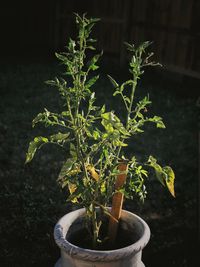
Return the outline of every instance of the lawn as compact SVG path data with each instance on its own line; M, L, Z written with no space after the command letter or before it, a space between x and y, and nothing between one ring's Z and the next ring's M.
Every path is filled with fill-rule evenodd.
M0 265L6 267L21 267L34 266L48 267L53 265L59 256L59 251L55 244L53 237L53 229L56 222L62 215L72 209L71 205L66 203L66 195L57 184L56 180L61 164L66 156L56 147L52 146L43 148L29 165L24 164L26 151L30 140L35 136L44 134L42 127L32 129L31 122L35 115L46 107L52 111L58 110L59 97L56 89L46 86L43 81L56 77L60 69L53 63L25 63L1 66L0 77L0 209ZM177 89L177 83L168 79L164 79L158 74L152 75L148 74L140 85L137 92L138 99L149 93L151 99L153 103L149 113L162 116L167 128L165 130L147 127L145 132L136 137L130 147L130 152L134 153L140 158L146 159L149 154L156 156L162 164L171 165L176 172L176 199L172 198L168 192L159 184L152 175L147 182L148 197L145 203L141 205L136 201L126 201L123 206L128 210L136 212L148 222L152 233L150 241L143 254L143 258L147 267L161 266L166 267L193 267L200 266L196 263L197 255L197 220L198 214L197 210L198 180L198 148L197 97L190 94L184 95L182 91ZM99 102L111 103L121 114L121 108L117 99L112 100L112 87L103 72L101 78L95 90L100 99ZM119 80L124 80L124 74L118 74L114 72L113 76ZM187 90L192 91L192 82Z

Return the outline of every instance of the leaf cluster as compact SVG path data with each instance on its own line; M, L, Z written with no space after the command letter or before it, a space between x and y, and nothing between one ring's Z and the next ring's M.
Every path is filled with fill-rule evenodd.
M150 43L146 41L137 47L126 42L126 46L132 56L129 65L130 79L124 82L120 85L115 79L108 75L109 78L114 88L113 97L120 97L126 111L126 118L120 119L114 111L109 111L105 105L101 106L96 105L96 99L93 87L100 77L96 72L99 67L98 62L103 53L93 55L88 59L88 51L95 51L96 49L94 45L96 41L90 37L93 26L99 20L94 18L88 19L85 14L82 17L76 14L76 23L78 27L78 34L76 40L70 39L65 52L61 53L56 53L56 57L61 61L65 68L64 77L56 78L46 83L57 88L60 95L63 100L63 111L59 113L50 112L45 107L44 112L38 114L33 121L33 128L36 124L41 123L46 127L50 127L55 131L49 136L40 136L36 137L30 143L27 154L26 162L30 162L33 158L37 150L41 148L44 144L52 143L59 146L67 151L66 155L66 159L61 169L58 180L62 187L68 189L69 196L67 200L85 207L89 220L94 242L97 242L100 228L103 220L97 218L95 207L99 206L103 213L106 213L106 208L109 204L115 191L115 183L117 175L120 174L118 167L120 161L126 160L128 167L126 184L118 190L123 192L126 198L132 198L137 196L143 201L147 195L145 184L148 174L148 167L153 168L159 181L168 188L174 197L174 174L172 169L167 166L162 168L152 156L143 164L138 162L133 154L132 159L127 159L124 150L135 135L143 132L145 123L153 123L159 128L166 128L160 116L147 117L148 107L151 103L148 96L145 97L138 102L135 102L135 91L139 80L144 71L144 67L157 65L158 64L150 60L153 54L145 53Z

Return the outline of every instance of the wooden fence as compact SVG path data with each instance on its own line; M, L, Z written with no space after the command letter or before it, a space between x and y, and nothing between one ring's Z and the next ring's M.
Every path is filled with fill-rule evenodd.
M74 32L73 12L82 13L87 12L88 16L97 17L101 18L101 22L97 26L95 34L98 39L98 46L99 50L103 49L105 54L116 56L120 64L124 64L125 58L123 43L125 41L139 43L146 40L153 40L153 50L155 51L156 59L167 67L168 69L188 75L200 78L200 32L199 28L200 8L200 1L196 0L167 0L163 1L157 0L66 0L55 1L54 10L54 37L53 35L54 49L57 50L62 49L66 43L67 37L73 36Z

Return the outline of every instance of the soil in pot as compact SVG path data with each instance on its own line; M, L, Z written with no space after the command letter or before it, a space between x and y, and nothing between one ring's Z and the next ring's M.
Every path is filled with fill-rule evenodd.
M129 246L130 245L136 242L139 238L137 233L131 227L131 229L127 226L124 227L124 222L120 222L119 224L117 236L115 241L112 245L106 237L107 237L108 229L108 222L104 222L101 228L100 237L103 241L97 244L97 246L94 250L103 250L101 251L110 250L114 250ZM87 228L83 227L83 220L82 223L82 227L76 227L81 224L80 223L79 218L78 220L74 222L70 228L68 233L66 237L67 240L74 245L87 249L93 249L92 244L92 239Z

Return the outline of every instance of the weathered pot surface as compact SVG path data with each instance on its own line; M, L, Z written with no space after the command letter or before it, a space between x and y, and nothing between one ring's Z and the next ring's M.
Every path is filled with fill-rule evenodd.
M130 231L130 236L133 232L137 233L137 237L136 241L132 244L128 246L119 249L113 250L108 250L102 251L96 250L86 249L76 246L71 243L67 241L66 237L68 233L69 229L75 229L71 231L80 230L83 226L80 222L83 217L85 213L85 209L80 209L69 213L62 217L55 226L54 233L54 237L57 244L61 250L61 257L57 263L56 263L55 267L145 267L141 259L142 254L142 250L148 242L150 237L150 230L147 224L138 216L128 211L122 210L121 219L121 225L123 229ZM73 227L69 227L76 221L80 221Z

